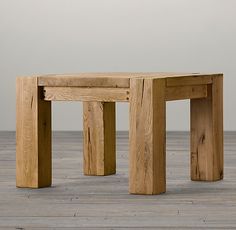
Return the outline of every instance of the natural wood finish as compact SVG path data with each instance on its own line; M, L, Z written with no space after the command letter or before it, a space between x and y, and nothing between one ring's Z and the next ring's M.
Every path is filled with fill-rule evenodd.
M107 175L114 174L116 170L115 147L115 101L130 101L130 193L139 194L159 194L165 192L166 188L165 173L165 103L170 100L191 99L191 176L193 180L202 180L213 181L223 178L223 85L222 74L176 73L85 73L87 74L63 75L52 75L17 79L17 186L24 187L42 187L51 185L51 107L50 100L61 100L65 101L74 100L84 101L84 174L89 175Z
M208 86L208 97L205 99L192 99L191 102L191 180L214 181L219 180L223 178L223 76L213 78L213 84Z
M167 78L166 81L166 86L168 87L173 86L177 86L194 85L200 85L211 84L212 82L212 77L217 76L220 74L210 75L205 75L201 74L203 75L186 76L183 76Z
M198 85L194 86L185 86L167 87L166 90L166 100L168 101L175 100L190 99L199 98L203 98L207 97L207 85Z
M41 87L38 87L37 78L23 77L25 78L17 78L16 83L16 159L16 185L19 187L29 187L36 188L50 186L51 184L51 112L51 103L43 100L43 92Z
M51 101L55 100L56 101L100 101L107 102L124 101L128 101L129 99L129 89L125 88L92 88L70 87L44 87L44 100Z
M166 177L165 172L166 168L165 155L165 128L166 124L165 107L165 79L132 79L131 82L130 117L130 170L129 189L130 193L139 194L159 194L166 191Z
M92 88L70 87L44 87L44 100L49 101L95 101L114 102L119 101L124 102L129 101L130 93L129 89L125 88ZM207 85L196 85L192 86L186 86L166 87L166 101L177 100L197 98L203 98L207 96Z
M106 73L108 74L100 73L83 73L79 74L65 74L59 75L61 74L50 75L40 76L39 79L39 85L42 86L50 86L55 87L59 86L76 87L98 87L107 88L105 87L112 88L129 88L129 80L128 78L117 75L117 77L112 74Z
M64 86L69 87L91 87L114 88L130 88L130 80L134 78L147 78L157 79L167 78L167 86L190 85L209 84L212 82L211 78L220 74L214 74L192 73L179 73L157 72L158 73L152 72L147 73L143 72L137 73L130 72L132 73L119 72L121 73L91 73L69 74L55 74L40 76L38 76L38 82L39 86L50 86L55 87L59 86L64 87Z
M83 105L84 135L84 175L106 175L115 174L116 170L116 158L115 147L116 143L115 130L115 103L99 102L84 102Z

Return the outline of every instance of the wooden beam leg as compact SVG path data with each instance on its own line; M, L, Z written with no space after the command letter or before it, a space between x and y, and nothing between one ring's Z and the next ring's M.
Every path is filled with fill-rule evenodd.
M208 97L205 99L192 99L191 102L191 179L195 181L214 181L218 180L223 179L223 75L218 77L214 77L212 85L208 85Z
M166 139L166 113L165 90L165 79L131 79L130 85L131 89L130 108L130 164L129 192L133 194L158 194L166 192L166 151L165 147Z
M51 155L51 102L47 102L43 100L43 88L37 86L37 77L25 77L23 78L17 78L16 83L16 187L24 187L37 188L50 186L52 178Z
M110 175L116 173L116 152L115 118L115 103L111 102L83 102L83 109L84 143L84 175Z

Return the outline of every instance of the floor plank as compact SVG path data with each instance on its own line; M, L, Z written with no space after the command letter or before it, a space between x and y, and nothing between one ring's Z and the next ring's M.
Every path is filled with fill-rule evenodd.
M15 184L15 132L0 132L0 229L99 229L229 229L236 228L236 152L236 132L225 132L225 179L221 181L211 183L190 181L189 166L189 132L171 132L167 134L167 193L155 196L128 195L128 132L117 132L117 175L102 177L84 176L82 170L82 134L78 132L53 132L53 184L52 188L36 189L16 189Z

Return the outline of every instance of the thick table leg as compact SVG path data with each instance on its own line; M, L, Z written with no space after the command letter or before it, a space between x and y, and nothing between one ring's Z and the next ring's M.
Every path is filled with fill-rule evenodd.
M208 86L208 97L205 99L192 99L191 102L191 179L199 181L214 181L218 180L223 179L223 76L213 78L213 84Z
M43 100L43 89L37 85L37 77L26 77L22 78L17 78L16 85L16 187L25 187L36 188L51 186L52 171L51 162L51 103Z
M163 79L131 79L130 85L131 89L130 110L130 172L129 191L133 194L159 194L166 191L166 152L165 148L166 138L166 125L165 80Z
M111 102L84 102L83 105L84 113L83 111L84 137L84 175L110 175L116 173L116 152L115 119L115 103Z

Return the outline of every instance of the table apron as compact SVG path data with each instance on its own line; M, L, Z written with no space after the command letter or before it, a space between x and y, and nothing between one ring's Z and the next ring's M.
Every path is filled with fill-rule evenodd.
M42 88L44 93L43 98L46 101L90 101L113 102L129 102L131 93L129 88L98 88L92 87L94 88L80 87L50 87L46 86ZM165 92L165 100L168 101L188 99L203 98L207 98L207 84L203 85L179 86L166 87Z

